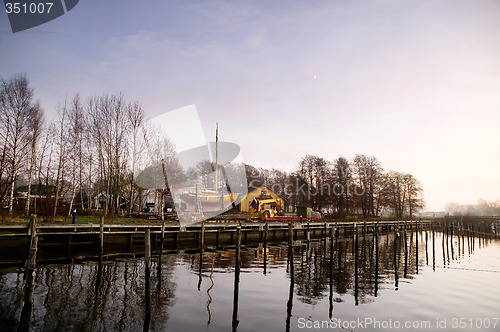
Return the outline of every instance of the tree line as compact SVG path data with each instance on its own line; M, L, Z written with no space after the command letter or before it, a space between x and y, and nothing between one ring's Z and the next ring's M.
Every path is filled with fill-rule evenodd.
M0 201L9 214L23 214L39 213L47 215L68 214L75 208L81 210L102 209L105 214L123 212L124 207L131 212L135 205L140 204L136 186L133 179L135 163L134 153L139 153L137 143L145 117L144 112L139 103L127 102L122 95L107 95L91 97L84 101L77 95L70 101L66 100L58 106L56 120L47 123L39 102L35 101L33 89L30 85L26 75L21 74L8 79L1 79L0 94Z
M70 100L66 100L59 105L55 119L48 122L25 73L6 79L2 78L0 84L0 200L3 210L10 214L39 214L51 216L69 214L75 208L81 211L99 210L104 214L132 213L143 209L146 195L153 195L158 206L163 206L169 194L167 179L156 179L155 183L165 183L157 187L137 184L137 171L145 168L143 156L148 155L150 169L166 163L170 168L175 167L174 147L152 127L146 128L145 113L139 102L129 102L121 95L92 96L84 100L77 94ZM245 165L249 187L265 184L284 198L289 209L305 206L330 213L341 218L357 213L365 217L379 216L382 212L390 210L396 217L411 216L424 205L422 188L420 184L411 174L392 171L385 172L376 158L359 154L350 160L343 157L330 161L317 156L307 155L300 160L296 172L286 172L274 169L258 169L250 165ZM155 172L162 178L162 172ZM153 181L147 178L141 182Z
M479 199L477 204L472 204L450 203L446 204L445 209L448 215L459 216L500 216L500 199L495 201L490 201L483 199Z
M384 213L398 218L411 217L425 206L421 183L412 174L395 171L384 171L380 163L375 157L362 154L357 154L351 161L343 156L331 161L318 156L307 155L300 159L296 171L287 173L276 169L257 169L247 164L247 177L250 183L257 185L264 184L284 198L289 209L293 210L300 206L311 207L316 210L333 215L338 218L344 218L350 215L359 215L365 218L380 216Z

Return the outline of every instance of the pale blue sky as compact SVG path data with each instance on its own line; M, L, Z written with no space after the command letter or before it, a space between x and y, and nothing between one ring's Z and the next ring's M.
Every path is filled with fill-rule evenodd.
M298 160L306 154L315 154L332 161L340 156L351 158L358 152L377 157L385 169L412 173L424 186L428 210L441 210L447 202L475 203L480 198L491 200L500 198L500 1L238 1L98 1L82 0L75 8L61 17L44 25L15 34L11 32L5 12L0 13L0 76L5 77L22 72L26 72L45 110L53 113L58 103L78 92L82 97L123 92L127 100L141 102L150 117L195 103L207 135L213 138L215 122L219 122L221 139L240 144L246 163L262 167L295 170Z

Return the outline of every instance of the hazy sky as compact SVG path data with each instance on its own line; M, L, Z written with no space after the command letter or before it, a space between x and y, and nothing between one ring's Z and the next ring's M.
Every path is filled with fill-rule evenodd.
M299 159L307 154L314 154L331 161L341 156L351 158L358 152L377 157L385 169L411 173L423 183L428 210L442 210L447 202L476 203L479 198L490 200L500 199L500 1L405 1L399 0L369 1L95 1L82 0L74 9L57 19L35 28L13 34L4 11L0 15L0 76L7 78L18 73L26 73L44 109L53 115L58 103L79 93L84 98L94 95L123 93L127 100L140 102L150 117L194 103L200 114L206 135L213 140L215 123L219 121L220 139L240 144L245 162L260 167L295 170Z

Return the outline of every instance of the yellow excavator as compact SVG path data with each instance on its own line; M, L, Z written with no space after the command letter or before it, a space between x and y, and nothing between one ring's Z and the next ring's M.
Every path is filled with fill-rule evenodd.
M279 215L278 207L278 203L275 199L271 198L262 199L254 198L250 203L250 207L251 217L264 218L262 219L273 218Z

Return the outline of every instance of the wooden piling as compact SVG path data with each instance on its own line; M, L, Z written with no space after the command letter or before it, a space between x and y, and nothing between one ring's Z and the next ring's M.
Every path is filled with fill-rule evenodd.
M329 252L330 252L329 259L330 259L329 266L329 319L331 319L333 315L333 293L334 295L333 286L333 266L334 242L333 227L331 227L330 230L330 235Z
M264 241L264 275L268 274L267 273L267 250L268 232L268 223L266 222L264 226L263 243Z
M143 331L149 331L149 327L151 318L151 296L150 287L151 253L151 248L150 229L146 229L145 232L145 291L145 315L144 326Z
M291 220L289 223L288 252L288 264L289 268L290 282L289 295L287 303L287 314L285 330L286 332L290 331L290 326L292 313L293 301L294 277L294 263L293 240L293 223Z
M36 224L36 216L32 215L30 218L30 221L28 229L28 233L30 237L29 246L29 252L28 259L26 262L25 276L25 280L28 280L33 277L32 275L34 272L36 265L36 257L38 244L38 240Z
M101 216L100 219L100 255L103 255L104 251L104 216Z
M145 232L145 239L144 237L145 243L145 258L146 268L149 270L151 266L151 248L150 233L150 229L146 229Z
M200 247L203 251L204 246L205 234L205 224L202 220L201 233Z
M378 230L378 226L375 226L374 232L375 248L375 279L374 296L377 297L378 295L379 267L379 247Z
M34 281L36 277L36 259L38 240L38 236L36 236L36 227L33 226L31 234L30 250L25 273L24 298L24 302L21 314L20 323L17 331L29 331L31 326L31 318L32 314L33 304ZM32 222L34 226L35 224L34 217Z
M404 262L404 278L408 277L407 276L408 268L408 256L409 254L407 236L406 223L405 221L404 238L404 253L405 257Z
M241 252L240 254L241 246L241 223L237 228L236 232L237 232L236 252L235 257L235 270L234 285L233 302L232 325L232 330L233 332L237 331L237 327L239 323L238 316L238 306L239 290L240 268L240 259Z
M418 220L415 224L416 243L416 273L418 276L419 270L419 235L418 224Z
M160 248L159 253L161 259L161 257L164 249L165 235L165 229L166 225L164 220L162 224L161 239Z
M399 284L398 265L398 259L397 254L398 250L399 232L399 230L398 232L399 227L395 226L395 228L394 235L395 233L394 240L394 263L395 283L395 289L398 290Z
M429 263L428 258L429 258L428 251L428 232L426 228L425 233L425 249L426 261L426 265L427 267Z
M355 305L358 306L359 304L358 298L359 288L359 261L358 263L359 258L359 254L358 245L359 245L358 240L358 230L356 226L354 229L354 249L355 263L354 267L355 281L355 291L354 289L355 297Z

